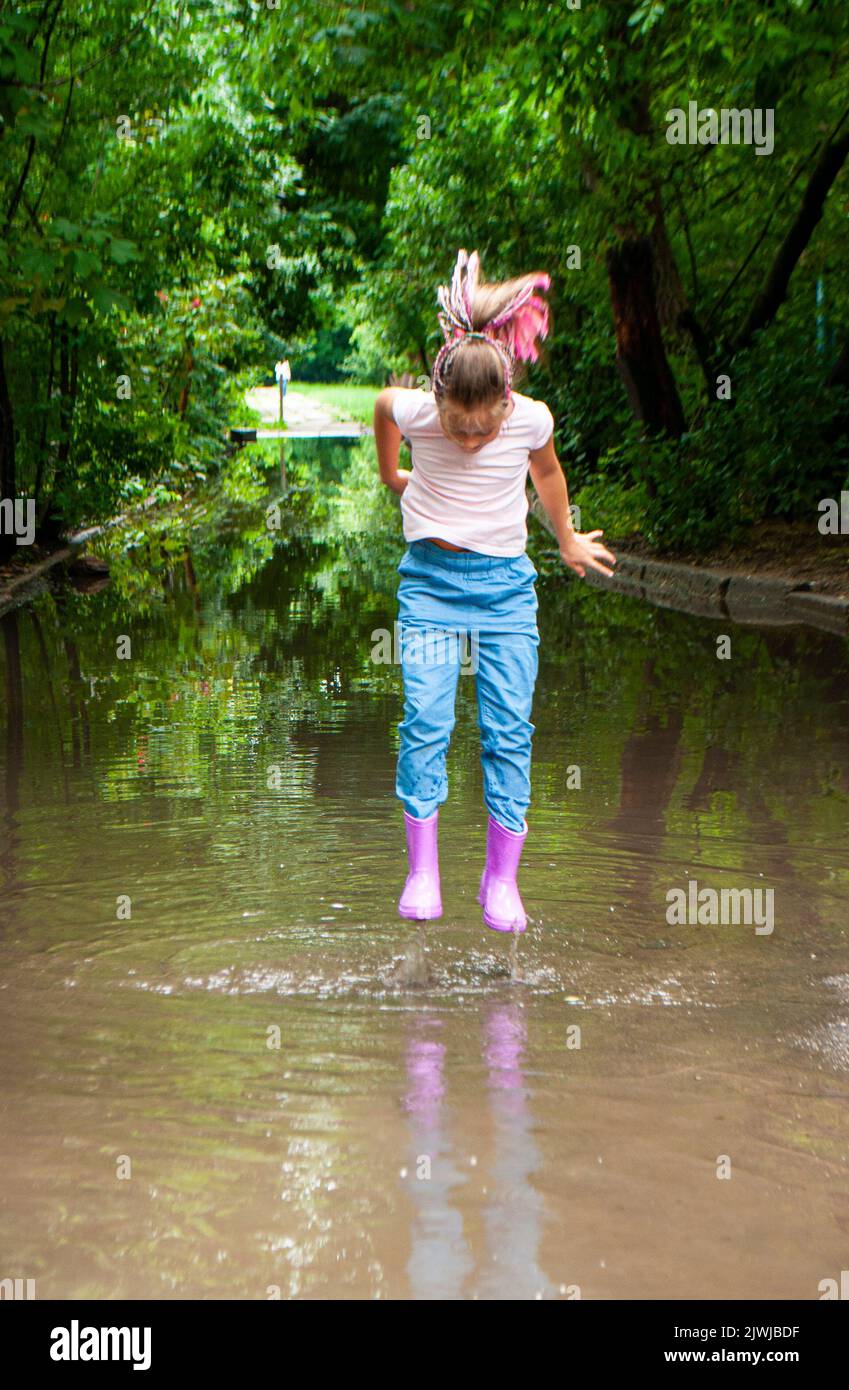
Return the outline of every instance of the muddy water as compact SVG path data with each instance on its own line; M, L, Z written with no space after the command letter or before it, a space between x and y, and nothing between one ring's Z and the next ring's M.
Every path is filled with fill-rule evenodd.
M839 1277L849 1250L849 663L845 643L818 633L730 629L731 660L718 661L712 625L547 578L540 585L542 645L532 814L521 885L532 921L511 974L509 945L483 928L475 898L485 836L471 678L462 680L442 835L444 918L421 933L394 914L404 871L403 836L392 784L401 691L397 669L371 662L372 630L393 624L393 535L370 567L349 545L309 544L297 526L271 539L238 515L232 533L200 536L191 561L146 574L136 552L100 593L55 592L3 621L0 879L3 1121L0 1142L0 1277L35 1278L38 1298L628 1298L817 1298L820 1280ZM774 926L669 924L666 894L695 880L699 887L773 889Z

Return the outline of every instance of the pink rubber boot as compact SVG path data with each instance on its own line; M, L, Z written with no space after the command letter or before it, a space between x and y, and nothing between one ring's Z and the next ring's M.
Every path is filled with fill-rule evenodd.
M399 915L414 920L430 920L442 916L442 908L438 860L438 809L428 818L421 820L404 813L409 865L409 872L398 906Z
M522 832L514 832L502 826L490 816L488 823L486 864L482 875L478 901L482 905L484 922L491 929L504 932L525 932L527 919L517 885L516 878L523 846L527 835L527 821Z

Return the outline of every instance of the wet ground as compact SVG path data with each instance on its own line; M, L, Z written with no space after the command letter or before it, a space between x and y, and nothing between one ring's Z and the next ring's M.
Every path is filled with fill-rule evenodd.
M0 1141L0 1277L35 1278L38 1298L656 1298L818 1298L820 1280L840 1277L849 1249L849 663L845 641L807 630L741 630L646 607L544 572L539 588L542 659L536 706L534 797L521 884L532 922L511 972L508 943L483 928L475 898L485 839L472 678L462 678L442 835L444 919L419 932L394 912L404 873L403 832L392 783L401 698L398 668L372 662L373 632L393 624L397 532L362 538L385 504L357 496L363 469L311 528L315 476L293 468L283 531L268 532L263 507L281 491L273 470L245 494L224 527L214 517L191 550L156 565L143 547L113 565L113 583L95 593L61 589L3 618L0 884L3 1126ZM772 890L771 932L743 922L669 922L669 893L700 889ZM730 658L718 659L716 637L730 636Z

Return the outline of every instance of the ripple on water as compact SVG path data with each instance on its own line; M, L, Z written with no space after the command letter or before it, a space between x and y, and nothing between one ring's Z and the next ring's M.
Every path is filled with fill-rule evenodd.
M789 1040L798 1047L823 1059L837 1071L849 1072L849 1017L845 1012L840 1016L817 1022L807 1033L793 1035ZM849 973L826 977L822 983L835 991L842 1006L849 1006Z
M583 1007L720 1008L693 980L685 984L675 976L631 978L625 987L599 988L597 962L569 962L568 970L541 959L532 951L520 952L518 972L508 951L451 946L425 947L417 940L400 952L336 969L330 964L317 968L313 960L293 965L228 963L214 970L186 973L173 968L157 979L149 973L121 981L125 986L169 996L202 992L234 997L261 994L314 998L381 997L408 991L461 1001L513 987L541 996L555 996L565 1003Z

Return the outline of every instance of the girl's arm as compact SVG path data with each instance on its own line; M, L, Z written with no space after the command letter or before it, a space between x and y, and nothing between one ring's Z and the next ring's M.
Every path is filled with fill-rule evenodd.
M381 391L376 398L374 413L374 433L380 477L382 482L398 495L402 494L412 473L407 470L399 469L398 462L402 436L392 414L392 404L396 391L401 388L388 387Z
M543 448L530 451L530 475L537 493L554 528L563 561L581 577L585 576L588 567L609 577L616 562L615 556L597 541L604 533L600 530L584 533L575 532L571 517L566 480L551 439Z

